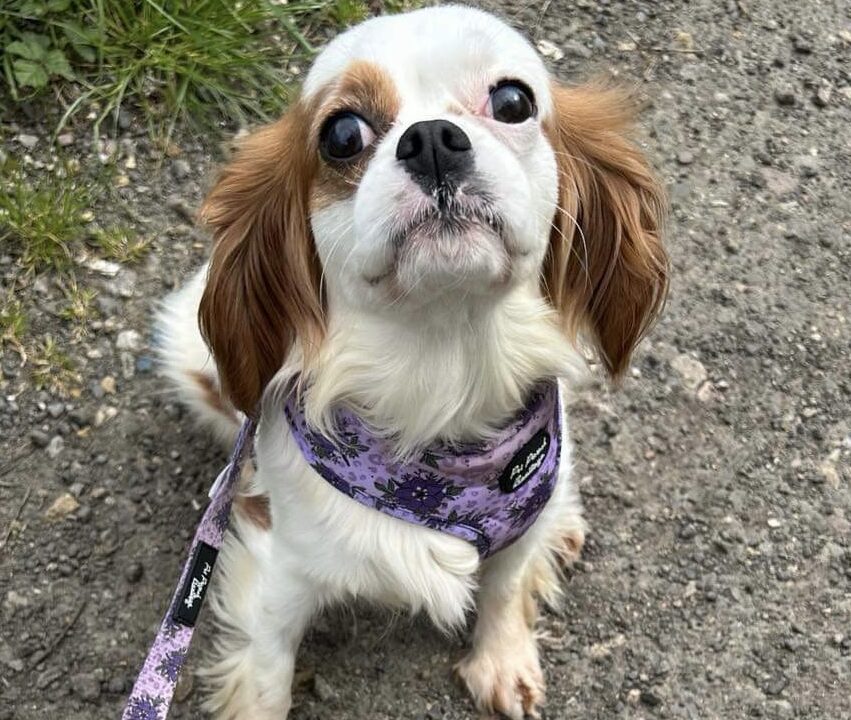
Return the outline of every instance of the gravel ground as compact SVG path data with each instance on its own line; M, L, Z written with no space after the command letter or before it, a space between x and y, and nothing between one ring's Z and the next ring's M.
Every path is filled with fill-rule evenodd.
M540 42L559 77L569 80L606 72L639 87L648 101L642 135L670 190L673 208L669 236L675 274L667 311L616 393L599 386L573 397L570 412L579 458L577 474L592 530L583 559L567 581L564 610L544 618L544 657L550 692L545 718L851 718L851 441L849 192L851 187L851 11L846 1L693 0L689 2L555 1L490 4ZM115 149L120 202L96 208L96 215L129 221L154 244L147 258L112 275L81 269L78 278L99 292L86 332L57 317L63 296L51 276L28 280L21 291L35 336L51 332L81 371L80 392L64 398L32 390L14 352L4 352L0 386L0 720L116 718L166 602L222 451L193 427L152 368L150 318L153 306L204 257L208 244L188 223L218 149L205 140L179 139L180 155L158 164L139 121L127 116ZM301 654L293 719L473 718L472 705L449 679L449 664L462 653L465 638L442 638L422 620L396 618L365 608L330 614L314 626ZM46 162L50 156L49 130L23 108L3 130L5 154ZM198 693L190 681L181 685L174 717L198 717ZM64 151L85 159L91 152L91 137L80 129ZM1 257L2 287L20 279L11 258Z

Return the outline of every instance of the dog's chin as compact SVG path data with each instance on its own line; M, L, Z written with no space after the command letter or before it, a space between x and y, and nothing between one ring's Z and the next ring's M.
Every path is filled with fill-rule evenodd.
M396 256L390 273L395 291L412 298L425 299L429 296L452 292L483 294L498 291L507 285L511 276L511 263L501 231L486 223L477 221L463 221L453 225L437 227L427 223L412 229L398 242Z

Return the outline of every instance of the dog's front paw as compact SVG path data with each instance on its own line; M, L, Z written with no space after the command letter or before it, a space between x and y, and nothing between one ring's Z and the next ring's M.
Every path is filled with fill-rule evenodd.
M199 673L208 691L203 706L215 720L286 720L291 706L289 674L286 668L275 668L273 662L268 666L261 666L252 661L250 654L244 649L224 658L216 664L200 669Z
M515 645L503 644L497 647L475 649L455 666L455 672L471 694L477 707L481 712L491 716L498 712L514 720L523 720L525 716L538 717L538 707L544 702L545 684L534 639L530 631L527 639Z

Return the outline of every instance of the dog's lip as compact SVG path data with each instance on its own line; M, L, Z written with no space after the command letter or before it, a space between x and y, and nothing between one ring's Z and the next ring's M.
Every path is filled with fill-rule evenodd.
M506 225L503 216L495 209L493 201L484 193L473 193L463 199L453 198L448 202L435 200L433 204L409 218L395 228L390 234L390 242L393 252L393 259L379 273L363 276L367 283L374 286L393 276L401 250L410 236L428 223L437 223L445 226L444 231L460 235L475 227L486 228L499 238L510 255L516 254L510 251L506 233Z

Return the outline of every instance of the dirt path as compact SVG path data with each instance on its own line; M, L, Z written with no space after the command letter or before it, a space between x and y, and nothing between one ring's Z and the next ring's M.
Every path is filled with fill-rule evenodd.
M578 475L592 530L584 560L569 579L564 610L545 619L544 655L550 690L546 718L851 718L851 376L851 256L851 12L847 3L740 0L554 2L500 5L520 27L565 55L552 66L565 81L607 71L638 85L649 100L642 132L671 193L673 210L669 236L675 271L668 309L619 393L597 389L572 400L571 419L578 446ZM212 150L199 142L181 141L182 155L157 169L141 126L128 124L117 168L129 178L121 206L100 211L128 215L155 245L147 260L110 278L93 271L82 276L97 290L97 320L76 336L56 315L62 296L49 280L29 285L33 331L55 335L83 373L81 396L70 400L28 390L11 351L3 355L0 416L0 720L115 718L165 603L208 484L222 459L221 451L194 429L151 370L149 315L154 303L202 259L206 247L181 214L198 201ZM301 658L295 719L457 719L473 717L472 706L447 676L464 640L440 638L426 623L360 610L327 616L311 631ZM6 153L24 155L18 134L37 136L34 157L47 147L48 129L22 117L17 127L6 127ZM173 717L198 717L198 692L187 684ZM10 259L0 257L0 278L9 286L16 271ZM89 138L78 138L68 152L89 153Z

